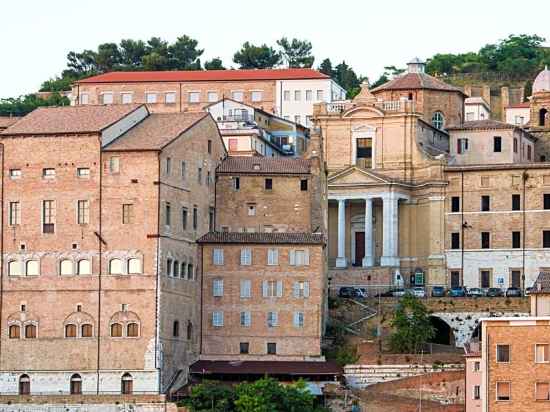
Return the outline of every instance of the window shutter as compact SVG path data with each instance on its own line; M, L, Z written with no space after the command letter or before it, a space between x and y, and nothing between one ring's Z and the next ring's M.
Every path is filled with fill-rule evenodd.
M282 297L283 289L283 285L282 280L278 280L277 283L277 297Z
M293 324L295 328L299 327L299 314L298 312L294 312L293 315Z
M305 249L304 254L304 265L308 266L309 264L309 249Z
M309 297L309 281L305 281L304 284L304 297Z
M245 324L246 326L250 326L251 324L251 312L247 312L249 311L245 312Z
M246 249L241 249L241 255L240 264L243 265L245 264L245 253Z
M278 312L272 312L272 322L274 326L277 326L278 324Z
M265 279L262 283L262 293L263 297L267 297L268 295L268 283Z
M296 254L295 250L290 250L289 255L290 264L291 266L295 266L296 264Z
M295 282L293 285L293 297L298 298L299 296L300 291L300 287L299 282Z

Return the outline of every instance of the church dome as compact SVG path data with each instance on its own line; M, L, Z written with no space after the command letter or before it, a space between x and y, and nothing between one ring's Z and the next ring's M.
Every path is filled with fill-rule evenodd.
M535 79L533 84L532 91L534 93L546 91L550 91L550 71L546 66L545 69L540 72Z

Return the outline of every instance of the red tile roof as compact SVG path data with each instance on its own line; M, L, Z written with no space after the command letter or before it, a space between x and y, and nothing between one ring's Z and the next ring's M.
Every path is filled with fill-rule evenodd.
M0 116L0 129L4 129L11 126L17 122L20 118L21 117L12 117Z
M151 114L146 118L107 146L102 150L109 151L154 150L159 150L175 139L205 117L210 115L205 112L188 112L184 113L157 113Z
M547 272L544 271L540 272L536 280L533 285L533 289L531 291L532 294L550 294L550 272Z
M203 244L209 243L213 244L224 243L249 244L324 244L324 239L322 234L314 233L301 233L287 232L263 233L221 232L208 232L196 241Z
M220 361L200 360L191 365L190 369L190 373L195 374L234 374L238 375L242 374L263 375L341 375L343 372L342 368L332 361L257 361Z
M489 129L514 129L518 128L518 126L495 120L477 120L473 121L466 121L460 125L454 126L449 126L446 130L466 130Z
M122 83L145 82L189 82L212 81L236 81L259 80L283 80L306 79L328 79L328 76L316 70L308 68L295 68L291 69L267 69L245 70L214 70L182 71L146 71L124 72L110 72L94 76L78 81L79 84L96 83Z
M307 159L295 158L273 157L261 157L239 156L226 158L218 167L217 173L265 175L290 174L309 174L311 161Z
M126 105L97 105L75 106L53 107L41 107L36 109L22 118L16 123L2 132L0 135L29 135L38 134L42 135L55 134L84 133L98 133L109 126L136 110L142 105L136 104L130 104Z
M522 102L520 103L511 104L507 106L505 107L507 108L530 108L530 102Z
M405 90L426 89L457 92L464 94L462 90L456 87L446 83L425 73L406 73L370 91L374 94L378 92L389 90Z

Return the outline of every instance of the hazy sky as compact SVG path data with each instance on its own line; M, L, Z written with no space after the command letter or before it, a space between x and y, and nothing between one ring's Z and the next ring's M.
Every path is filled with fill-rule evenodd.
M244 41L273 44L282 36L304 38L313 42L316 67L325 56L336 62L345 59L358 73L366 75L373 81L380 75L385 65L403 66L413 56L425 58L439 52L477 51L484 44L496 41L510 34L528 33L550 38L550 0L453 0L396 0L376 1L280 0L276 1L246 0L175 1L161 0L0 0L0 97L9 97L36 91L42 82L65 69L67 52L93 48L104 42L119 42L122 38L146 39L156 35L172 42L179 35L186 34L198 40L200 47L206 49L201 61L219 56L228 68L232 63L232 56Z

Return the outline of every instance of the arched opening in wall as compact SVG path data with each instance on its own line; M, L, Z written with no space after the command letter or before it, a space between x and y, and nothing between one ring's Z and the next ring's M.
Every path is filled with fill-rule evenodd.
M28 375L24 374L20 376L19 381L19 395L29 395L30 393L30 379Z
M187 334L186 336L187 340L192 340L193 338L193 325L191 321L188 321L187 328Z
M432 339L429 340L429 343L444 345L454 345L455 341L454 334L452 328L444 321L440 318L435 316L430 316L430 322L434 329L435 333Z
M132 374L126 373L122 376L121 383L121 393L124 394L132 394L133 390L133 379L131 375Z
M74 374L71 376L70 383L70 394L74 395L78 395L82 394L82 380L80 375L78 374Z
M539 126L544 126L545 124L545 122L548 111L546 108L541 108L539 112Z

